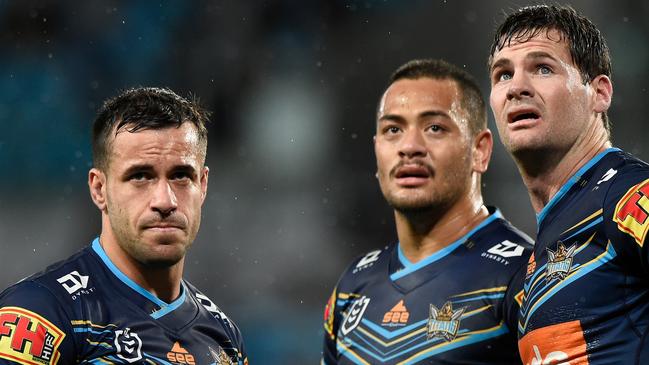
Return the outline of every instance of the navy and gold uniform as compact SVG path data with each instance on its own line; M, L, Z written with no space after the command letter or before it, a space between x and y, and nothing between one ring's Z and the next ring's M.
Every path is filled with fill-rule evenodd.
M533 255L530 259L524 286L524 295L519 324L519 348L525 364L649 364L649 342L647 336L649 321L649 255L646 238L649 227L649 165L618 149L612 148L599 154L586 164L567 182L538 215L538 235Z
M182 293L178 299L168 304L157 298L124 275L110 260L96 238L91 246L68 258L12 286L0 294L0 364L23 364L27 365L88 363L105 364L223 365L228 364L247 364L240 331L217 307L213 302L186 281L182 281Z
M503 218L499 211L491 209L489 217L460 239L425 259L411 264L402 253L398 244L372 252L354 261L342 276L325 309L325 336L323 364L520 364L516 346L516 328L518 307L514 297L522 295L521 288L526 263L531 250L530 240Z

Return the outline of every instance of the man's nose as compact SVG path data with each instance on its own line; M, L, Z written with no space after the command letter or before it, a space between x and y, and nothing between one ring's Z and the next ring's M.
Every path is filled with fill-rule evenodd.
M175 194L169 182L165 179L160 179L155 187L155 188L151 202L151 209L160 212L164 216L168 215L174 211L177 207L177 199Z
M399 153L400 157L409 157L407 158L420 157L425 156L427 152L424 137L421 131L413 129L403 132L405 133L404 137L401 142L399 149Z
M529 76L524 72L517 72L512 76L507 93L507 99L510 100L517 99L521 99L525 97L534 97L534 89L531 84Z

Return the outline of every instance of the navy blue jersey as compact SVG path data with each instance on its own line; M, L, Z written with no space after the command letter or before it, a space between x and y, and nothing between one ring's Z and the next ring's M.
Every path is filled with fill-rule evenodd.
M182 281L182 292L178 299L168 304L157 298L124 275L110 260L96 238L90 247L10 287L0 294L0 364L23 364L27 365L88 363L105 364L223 365L228 364L247 364L241 336L237 328L212 301L186 281Z
M342 276L325 309L325 336L323 358L325 364L520 364L516 343L516 328L518 307L515 297L522 296L522 282L526 263L531 250L531 240L513 227L496 211L463 237L443 249L416 263L410 263L402 253L398 244L374 251L354 261Z
M649 251L645 245L649 223L649 165L614 147L597 155L577 172L559 191L538 215L538 235L533 255L530 259L524 286L524 296L519 323L519 347L523 360L528 364L640 364L649 364L647 332L649 321Z

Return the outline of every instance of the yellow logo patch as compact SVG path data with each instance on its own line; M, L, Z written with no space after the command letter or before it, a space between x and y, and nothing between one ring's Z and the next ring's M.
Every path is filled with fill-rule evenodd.
M620 230L627 233L632 236L639 245L643 246L646 237L649 230L649 179L648 179L630 188L627 192L620 200L617 204L613 218Z
M63 332L49 321L37 314L28 310L17 307L5 307L0 309L0 357L15 362L26 365L56 364L60 356L58 348L65 336Z

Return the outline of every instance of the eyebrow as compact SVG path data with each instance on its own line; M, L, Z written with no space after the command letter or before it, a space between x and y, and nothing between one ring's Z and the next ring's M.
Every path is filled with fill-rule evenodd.
M129 167L123 172L122 176L128 176L136 172L153 171L155 170L154 166L150 164L136 164ZM182 171L186 172L195 173L196 171L193 165L189 164L182 164L174 166L171 170L174 172Z
M378 123L384 122L388 122L390 121L400 123L405 123L405 118L400 115L396 114L387 114L382 116L378 119ZM440 116L445 117L450 117L447 113L437 110L428 110L418 114L416 118L421 119L428 117L436 117Z
M528 60L536 60L542 58L548 58L552 60L558 60L554 56L544 51L534 51L526 54L525 59ZM501 58L492 64L490 71L493 72L493 70L497 68L502 67L510 66L512 63L512 61L506 58Z

